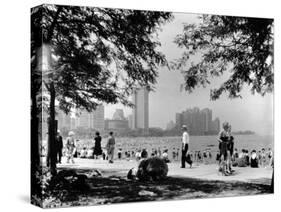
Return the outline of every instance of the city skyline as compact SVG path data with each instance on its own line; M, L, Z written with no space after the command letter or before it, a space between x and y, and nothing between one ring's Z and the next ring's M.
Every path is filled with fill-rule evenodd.
M220 127L220 119L217 117L213 119L212 114L212 110L208 108L201 109L197 107L193 107L195 108L188 108L185 110L181 112L176 113L175 116L175 127L177 130L181 130L182 126L186 125L188 130L190 134L195 135L211 135L218 134L221 128Z
M213 112L214 116L220 117L221 123L225 121L230 122L234 131L245 130L250 130L262 135L273 134L273 94L267 94L263 97L258 94L252 94L249 88L245 85L241 93L242 98L230 99L224 94L216 101L210 101L210 88L216 88L220 85L229 77L231 73L227 72L219 78L210 78L210 84L203 88L197 88L191 93L180 90L180 85L184 83L184 78L180 71L169 70L165 67L160 67L158 76L154 91L150 92L149 99L149 123L150 127L158 127L165 129L168 122L174 119L174 115L177 111L181 111L187 108L197 107L202 108L210 108ZM196 14L182 14L178 13L172 22L164 25L162 30L158 36L162 46L158 49L163 52L169 62L174 60L180 57L182 50L173 42L176 35L182 33L183 27L182 23L197 24L200 22ZM116 108L122 108L127 117L130 113L131 109L120 104L114 105L105 105L105 116L110 118ZM195 62L200 58L197 56L191 56L189 62ZM163 107L163 111L158 109ZM247 117L247 119L242 119L242 117Z

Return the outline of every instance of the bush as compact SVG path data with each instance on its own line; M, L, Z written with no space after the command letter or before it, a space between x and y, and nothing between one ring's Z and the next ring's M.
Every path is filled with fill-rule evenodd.
M138 179L143 181L150 180L156 181L157 180L161 180L165 178L166 178L168 171L168 167L164 160L158 157L154 157L146 159L145 159L140 162L136 175Z
M41 167L41 171L36 173L37 182L40 187L37 192L32 195L32 203L39 205L43 207L55 207L63 203L61 202L78 200L76 194L88 192L89 187L86 181L88 176L82 174L78 174L73 170L64 170L60 171L57 175L53 176L51 175L50 170L46 167Z

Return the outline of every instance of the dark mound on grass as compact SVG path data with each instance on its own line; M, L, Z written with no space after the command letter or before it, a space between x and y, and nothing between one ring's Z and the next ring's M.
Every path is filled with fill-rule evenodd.
M158 157L154 157L146 159L145 159L140 162L136 175L138 179L142 181L153 180L153 181L165 179L167 175L168 171L168 167L164 160Z
M63 170L59 172L58 173L57 175L53 177L49 183L49 189L52 190L84 190L88 188L87 186L86 179L87 181L87 176L82 174L78 174L73 170Z

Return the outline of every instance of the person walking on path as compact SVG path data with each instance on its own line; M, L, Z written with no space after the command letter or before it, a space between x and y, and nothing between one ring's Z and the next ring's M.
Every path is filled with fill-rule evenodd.
M68 164L70 159L73 164L74 162L74 156L76 149L76 147L74 137L74 132L72 131L70 131L68 135L68 137L66 141L67 157L67 162Z
M106 147L107 145L107 151L109 163L113 163L114 155L115 143L115 139L113 135L113 132L110 132L109 135L108 141Z
M60 136L60 132L58 129L56 139L56 149L58 158L57 162L61 164L62 153L63 145L63 140L61 134Z
M95 142L94 150L93 154L95 159L99 158L97 157L101 155L102 155L101 141L102 139L99 132L96 132L96 137L94 138Z
M188 126L184 125L182 127L183 132L182 137L182 149L181 164L181 168L185 168L185 163L187 159L187 155L189 146L189 135L187 131L187 127Z

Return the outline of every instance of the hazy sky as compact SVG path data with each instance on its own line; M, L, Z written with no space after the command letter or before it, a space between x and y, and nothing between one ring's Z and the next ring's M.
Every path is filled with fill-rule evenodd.
M228 121L231 123L233 131L242 130L252 130L260 134L272 134L273 130L273 95L269 94L263 97L257 94L253 96L246 86L242 92L242 99L227 99L225 95L222 95L219 100L214 101L210 101L210 88L217 88L227 77L227 75L220 78L215 78L211 80L211 85L206 88L198 88L191 94L184 91L180 91L180 86L183 82L183 75L178 71L170 71L166 68L159 67L159 75L156 86L155 92L151 92L149 96L149 127L157 127L166 128L167 123L172 120L175 121L175 113L180 112L188 108L197 106L201 109L207 107L213 110L213 118L220 117L221 123L224 121ZM173 41L176 35L182 33L183 27L182 23L198 23L199 21L196 14L184 14L176 13L173 21L163 26L162 32L159 32L159 39L162 45L160 49L166 56L169 62L181 56L182 51ZM105 108L105 114L106 118L111 118L116 108L123 108L126 116L131 114L131 109L123 107L122 105L107 105ZM193 56L192 60L197 60Z

